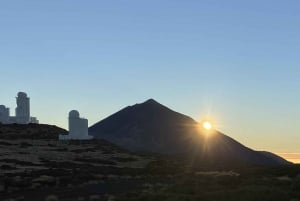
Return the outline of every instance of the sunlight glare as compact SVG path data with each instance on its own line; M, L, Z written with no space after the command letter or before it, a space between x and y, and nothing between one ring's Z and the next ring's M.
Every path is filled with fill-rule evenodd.
M203 128L207 130L211 130L212 128L212 124L210 122L206 121L202 123Z

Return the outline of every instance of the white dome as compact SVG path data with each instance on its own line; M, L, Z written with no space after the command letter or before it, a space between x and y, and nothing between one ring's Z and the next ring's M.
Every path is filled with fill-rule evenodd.
M69 112L69 118L79 118L80 115L78 111L77 110L73 110Z

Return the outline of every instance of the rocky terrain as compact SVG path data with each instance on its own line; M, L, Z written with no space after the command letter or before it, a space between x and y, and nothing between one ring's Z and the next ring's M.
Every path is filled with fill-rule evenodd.
M0 201L7 201L138 201L183 200L194 201L198 200L213 201L232 201L236 200L251 201L255 200L290 201L300 200L300 167L295 165L264 167L257 167L253 166L229 168L215 167L195 167L190 159L166 155L150 154L137 154L120 148L104 140L74 141L59 141L55 139L30 139L26 138L0 139Z
M68 132L66 130L53 125L41 124L30 124L26 125L18 124L11 124L5 125L0 123L0 139L45 139L53 139L58 140L59 133L60 134L64 134Z
M134 178L141 178L141 170L147 166L153 159L150 157L144 157L133 154L119 148L107 142L99 140L95 141L78 141L60 142L56 140L30 140L26 139L6 140L1 139L0 142L0 196L1 200L12 197L16 200L43 200L46 196L52 192L67 200L73 200L73 195L65 197L65 192L74 191L72 194L77 192L76 188L83 188L78 192L81 194L91 194L93 187L97 184L102 184L105 182L112 182L120 178L126 180Z
M188 117L170 110L152 99L144 103L129 107L102 121L89 129L97 139L91 140L83 140L59 141L57 136L67 131L55 126L39 124L17 125L0 125L0 201L146 201L181 200L192 201L200 200L209 201L251 201L255 200L276 201L300 201L300 168L271 153L254 151L244 146L227 136L217 131L207 139L203 137L202 132L196 129L197 122ZM195 139L197 143L191 144ZM203 147L205 141L205 153Z
M202 168L193 166L187 161L174 157L158 155L143 155L135 154L119 148L112 144L102 140L78 141L60 142L56 140L38 140L18 139L12 140L0 139L0 200L7 201L114 201L138 201L151 200L155 201L170 200L184 200L193 201L200 200L211 201L215 200L222 201L232 201L237 200L250 201L255 200L290 201L300 200L300 167L295 165L267 167L254 167L225 169L219 168Z

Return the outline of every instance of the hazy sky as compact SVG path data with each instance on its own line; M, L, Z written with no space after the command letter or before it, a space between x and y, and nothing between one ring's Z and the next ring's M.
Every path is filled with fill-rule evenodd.
M300 2L296 0L253 0L249 1L231 0L205 0L127 0L102 1L96 0L54 0L48 1L34 0L2 0L0 7L0 103L9 106L14 115L15 97L18 91L26 91L31 98L32 115L38 117L41 122L66 127L68 110L78 109L83 117L88 117L90 125L126 106L153 98L175 110L188 115L198 120L209 114L217 124L217 128L230 136L255 149L279 152L300 152Z

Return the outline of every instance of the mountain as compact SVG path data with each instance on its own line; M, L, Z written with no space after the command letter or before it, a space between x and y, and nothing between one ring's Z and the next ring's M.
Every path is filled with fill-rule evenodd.
M255 151L243 145L231 138L218 131L206 131L200 128L199 123L187 116L174 111L152 99L142 103L127 107L99 122L89 128L89 133L97 139L105 139L131 151L181 155L197 163L214 164L222 165L231 164L277 165L290 164L278 156L264 152Z
M58 139L59 134L63 134L68 132L66 130L59 127L53 125L41 124L1 124L0 122L0 139Z
M272 158L278 162L279 163L286 163L287 161L281 157L273 153L265 151L260 151L260 153L268 157Z

